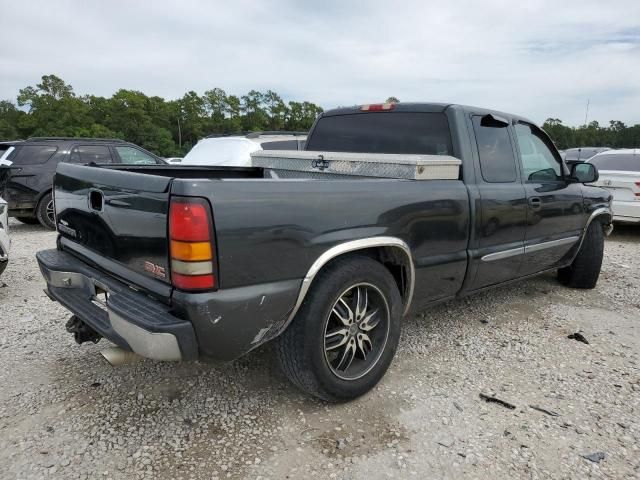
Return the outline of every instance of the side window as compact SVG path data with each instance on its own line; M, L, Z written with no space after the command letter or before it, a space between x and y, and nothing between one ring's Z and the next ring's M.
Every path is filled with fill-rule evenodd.
M562 180L561 160L554 153L552 148L548 145L548 141L544 134L535 126L523 123L517 123L515 128L518 145L519 146L524 179L530 182L558 181Z
M15 154L15 157L9 156L9 160L13 160L16 165L25 165L42 164L48 161L58 150L56 146L40 145L24 145L19 148Z
M116 146L115 148L123 164L157 164L156 160L152 157L141 151L135 148L126 146Z
M69 156L68 162L81 164L98 163L96 164L112 163L112 158L108 146L86 145L79 145L72 149Z
M507 183L516 181L516 174L515 159L511 142L509 136L507 125L503 123L494 121L491 116L474 116L472 121L478 149L481 171L483 179L487 182L496 183Z

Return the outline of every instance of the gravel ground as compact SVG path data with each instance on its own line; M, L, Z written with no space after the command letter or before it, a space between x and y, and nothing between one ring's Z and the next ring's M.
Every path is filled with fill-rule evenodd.
M640 228L619 228L607 241L602 277L596 290L580 291L563 288L549 275L430 309L421 315L406 319L399 354L381 384L366 397L345 405L329 405L303 396L287 383L276 367L272 349L267 346L236 362L222 365L204 362L166 364L145 360L113 369L98 354L107 344L77 346L63 327L69 313L42 294L43 283L33 255L38 249L54 247L55 234L11 221L13 247L10 265L0 281L0 478L96 478L221 479L342 478L346 479L411 478L640 478L640 255ZM493 395L516 406L512 409L480 399L479 394ZM566 338L579 330L590 344Z

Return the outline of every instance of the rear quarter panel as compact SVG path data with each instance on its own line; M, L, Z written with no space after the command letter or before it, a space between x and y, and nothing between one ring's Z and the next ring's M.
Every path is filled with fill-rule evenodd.
M410 246L416 270L414 306L455 294L461 286L466 269L466 252L469 224L469 206L467 190L462 181L408 181L389 179L323 180L308 181L294 180L246 180L174 181L171 194L204 196L205 192L212 205L217 239L221 290L277 281L302 280L314 261L329 248L351 240L379 236L399 237Z

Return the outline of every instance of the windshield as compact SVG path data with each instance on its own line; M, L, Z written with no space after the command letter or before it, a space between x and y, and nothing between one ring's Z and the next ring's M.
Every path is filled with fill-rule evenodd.
M200 165L223 166L237 166L246 167L251 166L251 153L261 149L260 145L244 138L228 138L218 138L204 139L197 143L195 147L185 156L180 165Z
M445 115L441 113L384 112L327 116L319 119L312 134L307 141L306 149L314 151L353 152L366 153L452 155L452 146L448 123Z

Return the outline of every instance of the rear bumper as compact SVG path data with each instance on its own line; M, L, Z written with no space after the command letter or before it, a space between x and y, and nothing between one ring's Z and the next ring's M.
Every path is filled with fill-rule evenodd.
M130 288L121 282L93 268L68 253L54 249L41 251L36 256L41 272L47 283L47 293L75 315L103 336L119 346L151 359L168 361L189 360L198 358L198 348L195 334L192 324L171 314L170 307ZM99 296L103 292L108 292L106 302Z

